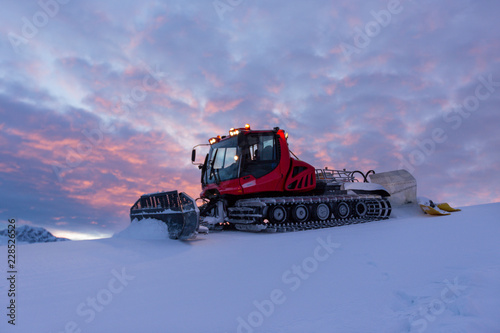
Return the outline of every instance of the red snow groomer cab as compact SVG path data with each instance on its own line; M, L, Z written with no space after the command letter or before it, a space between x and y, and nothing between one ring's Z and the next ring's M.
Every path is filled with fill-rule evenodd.
M299 160L290 150L287 141L288 135L284 130L277 127L271 130L252 130L248 124L241 128L231 129L227 135L209 138L209 143L195 146L192 152L192 162L200 167L202 192L196 201L186 194L174 191L145 194L132 206L130 213L131 220L137 219L152 218L163 221L168 225L170 238L184 239L192 237L197 230L233 228L238 230L255 231L265 230L270 232L322 228L389 218L391 208L387 197L391 195L383 186L368 181L368 174L373 181L375 172L371 170L365 174L359 171L317 169L309 164ZM417 185L413 177L403 170L399 170L376 175L380 183L394 184ZM199 146L209 146L209 151L206 155L203 163L196 163L196 153ZM201 200L200 205L195 204L197 200Z
M243 128L231 129L228 136L210 138L210 153L206 157L205 163L201 165L202 175L202 189L201 198L212 199L222 195L231 201L240 197L278 195L308 192L316 189L316 181L315 168L307 163L292 158L287 143L287 135L284 130L278 128L266 131L253 131L248 124Z

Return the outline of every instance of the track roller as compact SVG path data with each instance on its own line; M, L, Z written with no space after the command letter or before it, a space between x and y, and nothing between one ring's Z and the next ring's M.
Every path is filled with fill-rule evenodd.
M324 203L319 203L315 208L315 217L319 220L323 221L328 219L331 215L331 211L329 206L328 205Z
M295 222L300 223L308 220L310 215L309 210L307 206L302 204L301 204L294 206L292 209L292 217Z
M341 201L336 204L335 214L338 219L344 219L348 217L350 213L351 210L348 204L344 201Z
M279 224L284 222L285 221L287 217L287 213L285 208L284 207L280 205L275 205L277 206L272 207L269 212L269 220L273 223Z

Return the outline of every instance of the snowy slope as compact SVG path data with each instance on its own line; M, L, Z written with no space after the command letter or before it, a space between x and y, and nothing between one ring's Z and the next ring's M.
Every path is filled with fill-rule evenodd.
M410 209L394 212L397 217L387 221L294 233L275 234L234 232L213 233L201 236L195 241L183 242L157 238L159 226L150 222L110 239L25 245L18 246L18 316L15 330L8 325L4 314L0 324L0 332L125 332L500 332L500 242L499 203L465 208L460 212L441 217L426 216ZM6 304L6 280L0 279L0 304ZM140 233L143 239L129 238ZM0 266L5 272L5 259Z
M16 243L43 243L52 242L67 241L70 239L53 236L50 232L43 228L39 227L35 227L27 225L23 225L16 228ZM7 243L9 232L8 234L8 229L0 230L0 245L6 245Z

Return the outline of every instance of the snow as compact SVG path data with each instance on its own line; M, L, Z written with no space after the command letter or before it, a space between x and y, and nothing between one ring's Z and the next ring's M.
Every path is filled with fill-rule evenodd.
M118 233L117 233L112 237L116 238L143 239L155 240L162 239L168 239L168 229L165 223L161 221L154 219L147 219L142 219L139 223L137 219L136 219L124 230Z
M16 326L8 325L5 314L0 322L0 332L126 332L414 332L500 332L500 245L498 241L500 204L493 204L469 207L448 216L428 216L415 206L397 209L390 220L335 228L286 233L264 233L222 232L199 235L196 240L183 242L168 239L166 227L153 220L145 220L131 225L115 237L109 239L18 245L17 313ZM7 306L7 280L2 277L0 284L0 305ZM0 267L5 271L5 258Z

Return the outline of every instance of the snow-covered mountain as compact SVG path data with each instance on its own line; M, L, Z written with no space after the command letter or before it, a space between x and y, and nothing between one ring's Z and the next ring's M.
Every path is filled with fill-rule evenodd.
M375 332L394 333L435 333L450 332L487 333L500 332L500 222L500 203L462 208L462 211L446 216L425 216L418 206L405 210L396 209L389 220L324 229L282 233L251 233L228 231L200 235L193 241L169 240L165 225L151 220L133 224L115 237L107 239L24 245L17 246L16 270L20 273L15 283L18 314L16 326L9 325L6 318L0 321L0 332L99 332L276 333L330 332L353 333ZM8 279L0 283L0 301L7 305ZM7 253L7 246L0 246L0 252ZM0 261L0 269L7 262L6 258Z
M35 243L60 242L58 241L68 241L69 239L65 238L57 237L53 235L45 229L41 227L35 227L27 225L24 225L16 227L16 242ZM0 230L0 244L5 244L8 236L8 229Z

